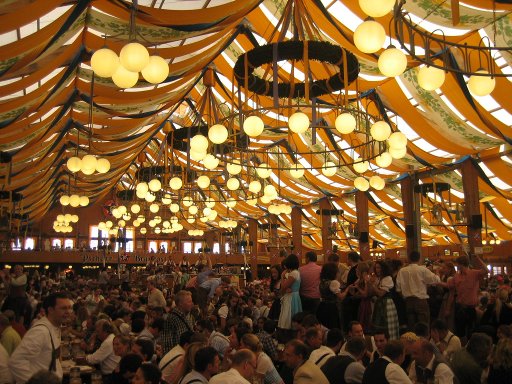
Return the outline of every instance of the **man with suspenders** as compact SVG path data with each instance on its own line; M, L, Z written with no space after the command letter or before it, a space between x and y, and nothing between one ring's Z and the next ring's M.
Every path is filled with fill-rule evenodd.
M179 384L207 384L211 377L218 373L219 369L220 361L219 353L212 347L204 347L197 351L194 358L194 369L183 377L179 382Z

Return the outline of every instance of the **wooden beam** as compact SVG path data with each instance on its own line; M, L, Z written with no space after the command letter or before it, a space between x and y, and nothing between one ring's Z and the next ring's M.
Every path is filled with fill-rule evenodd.
M451 0L452 21L453 26L457 26L459 24L460 20L460 11L459 0Z

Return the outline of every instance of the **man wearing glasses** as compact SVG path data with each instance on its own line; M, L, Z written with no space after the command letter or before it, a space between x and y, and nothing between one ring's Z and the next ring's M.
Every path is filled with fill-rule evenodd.
M247 349L239 349L231 358L232 362L231 369L225 372L223 372L214 376L209 380L209 384L223 384L227 383L232 384L251 384L252 379L256 372L257 361L254 353Z

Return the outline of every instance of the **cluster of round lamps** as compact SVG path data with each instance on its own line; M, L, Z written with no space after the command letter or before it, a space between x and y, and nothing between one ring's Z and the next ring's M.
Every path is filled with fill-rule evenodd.
M89 203L89 199L88 197L83 195L82 196L75 194L71 194L73 195L62 195L59 200L60 204L63 206L68 206L68 205L75 208L81 206L79 207L84 207L88 205Z
M57 232L65 233L69 233L73 231L73 227L69 224L78 222L79 218L78 215L74 214L60 214L58 215L57 215L56 219L53 223L53 229Z
M191 229L187 232L189 236L202 236L204 235L204 231L203 230L195 229Z
M80 171L86 175L91 175L96 171L102 174L107 173L110 169L110 163L108 159L104 158L97 158L93 155L86 155L82 158L75 156L72 157L67 160L67 167L71 173L76 173Z
M121 49L119 56L112 50L105 47L95 51L91 58L91 65L92 69L97 76L105 78L112 78L112 82L120 88L130 88L135 86L138 82L140 73L145 80L152 84L159 84L166 80L169 74L169 65L166 60L159 56L155 55L150 55L146 47L138 42L130 42Z
M372 54L381 50L385 43L386 39L386 32L383 26L378 22L373 19L387 15L392 11L396 1L394 0L359 0L360 8L370 17L359 25L354 32L354 43L361 52ZM381 73L388 77L394 77L399 76L407 69L407 58L404 52L390 44L380 55L378 61L378 67ZM417 71L417 80L420 87L428 91L433 91L439 88L443 85L446 76L444 70L433 66L421 65ZM470 92L476 96L485 96L490 94L494 90L496 83L495 78L491 76L487 70L480 68L476 73L470 76L467 85Z

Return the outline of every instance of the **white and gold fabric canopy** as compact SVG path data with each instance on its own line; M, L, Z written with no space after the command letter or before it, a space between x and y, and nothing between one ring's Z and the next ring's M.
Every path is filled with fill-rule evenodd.
M92 203L117 198L118 192L135 187L139 168L162 165L166 156L184 168L201 171L202 164L189 159L185 151L164 152L169 131L185 129L197 119L191 107L198 104L207 88L201 80L206 67L213 68L216 80L211 91L217 103L231 107L239 85L234 81L233 68L238 56L260 45L275 41L278 37L274 32L287 3L283 0L139 0L135 17L139 41L169 62L169 77L159 85L149 84L142 79L132 88L120 89L108 78L93 77L90 62L91 54L106 44L117 53L129 41L131 1L119 0L7 0L0 7L0 173L2 214L15 213L29 222L40 221L64 194L76 193L88 196ZM447 72L444 84L436 91L425 91L417 83L418 62L409 57L408 68L401 76L392 79L381 75L376 64L382 51L373 54L361 53L353 43L353 32L366 16L355 0L297 0L304 16L314 21L315 28L302 32L308 39L327 41L340 46L355 54L361 66L357 89L371 94L383 107L395 130L404 133L408 139L407 155L383 169L374 166L370 172L386 179L386 187L379 191L370 189L370 237L389 247L404 245L403 213L399 180L409 172L422 172L424 182L450 183L452 202L463 202L461 173L449 167L470 157L479 171L480 197L487 201L487 229L506 241L512 236L512 128L511 77L497 77L495 90L488 96L474 97L467 91L466 78ZM449 41L477 45L484 35L495 45L512 47L512 5L488 0L465 0L459 4L459 22L454 26L451 1L408 0L404 6L419 26L435 33L443 33ZM303 207L304 245L315 249L321 245L318 199L328 195L334 208L343 210L345 221L354 222L356 217L353 181L357 174L349 167L342 167L330 178L314 169L306 171L304 177L294 180L287 171L272 174L271 182L279 188L279 202ZM268 205L239 203L232 209L217 203L218 218L209 223L185 224L185 228L213 228L223 219L241 220L249 216L267 221ZM87 154L108 159L112 167L107 173L71 174L66 166L67 159L77 154L81 157ZM429 226L427 214L422 221L422 236L426 244L447 244L460 242L458 230L451 226ZM273 166L293 161L285 149L269 145L277 138L267 129L253 146L268 148L267 161ZM293 146L299 149L335 145L325 133L294 135ZM279 66L279 77L303 79L304 69L298 61L293 69L285 65ZM497 71L511 74L512 55L496 58ZM279 235L286 236L291 230L291 214L281 213ZM333 72L331 67L315 65L315 76L322 78ZM259 96L255 103L261 106L272 105L272 97ZM378 20L387 31L393 16L391 12ZM327 102L336 103L340 92L324 96ZM219 186L221 196L229 197L231 192ZM352 155L333 151L329 156L340 157ZM339 239L339 245L346 248L351 240ZM444 173L427 171L445 168L450 169ZM282 33L286 40L293 32ZM270 124L271 117L265 116L265 123ZM356 91L354 83L348 91ZM218 180L228 177L221 173Z

